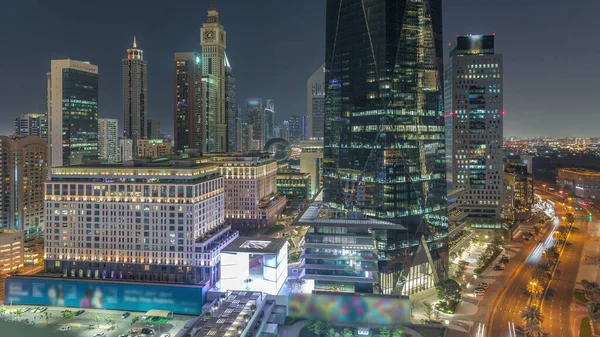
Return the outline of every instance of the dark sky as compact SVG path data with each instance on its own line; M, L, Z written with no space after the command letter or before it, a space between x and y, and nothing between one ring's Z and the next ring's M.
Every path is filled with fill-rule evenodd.
M49 70L50 59L65 58L88 60L100 67L100 117L122 118L121 61L135 34L149 64L149 116L161 121L163 132L172 133L172 63L174 52L199 51L199 28L205 20L210 0L110 0L98 1L64 0L3 0L0 9L0 113L5 122L0 124L0 134L12 133L13 117L25 112L44 112L46 108L45 73ZM496 32L496 52L504 54L505 120L505 135L528 136L598 136L597 119L600 96L598 90L600 48L598 44L596 17L600 10L600 1L584 0L444 0L444 43L452 42L457 34ZM216 0L222 23L228 32L228 56L238 84L237 97L241 105L247 97L271 98L275 100L278 121L288 116L305 114L306 80L324 60L324 0Z

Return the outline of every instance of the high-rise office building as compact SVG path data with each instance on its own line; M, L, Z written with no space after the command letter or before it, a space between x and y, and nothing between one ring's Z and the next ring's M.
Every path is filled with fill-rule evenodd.
M47 93L49 165L53 167L82 164L86 160L98 160L98 67L87 62L64 59L51 61L51 70L47 74Z
M284 139L289 141L289 121L285 120L280 126L280 138Z
M310 138L323 138L324 126L325 93L325 65L323 64L310 77L307 82L307 115L308 119L306 137L306 141Z
M289 119L289 124L288 141L292 144L297 146L302 139L302 124L301 117L297 116L291 116Z
M226 152L228 140L227 129L226 92L226 60L225 52L226 46L226 32L223 26L219 22L219 15L214 4L209 7L207 20L203 25L201 29L202 65L202 74L214 76L216 95L213 103L214 107L214 147L208 152Z
M99 134L99 159L110 162L119 162L118 151L119 144L118 139L118 119L99 118L99 126L98 130Z
M228 143L227 152L234 152L238 151L238 143L241 141L238 137L238 121L239 123L238 108L236 102L236 82L232 72L232 68L226 54L225 56L225 74L226 96L227 129L228 137Z
M323 139L315 138L313 137L312 139L303 141L300 142L301 149L300 158L300 172L310 174L311 181L310 182L310 195L314 195L321 189L321 179L323 175Z
M307 140L309 139L308 134L308 116L305 115L301 117L301 140Z
M337 214L345 211L349 221L347 227L342 220L333 226L327 221L317 224L305 239L313 255L308 264L338 265L338 249L316 249L317 242L329 242L332 231L326 227L336 227L335 232L347 234L341 242L358 250L356 264L348 271L320 271L310 266L305 269L308 277L314 279L316 289L327 289L337 282L343 291L370 292L389 294L411 294L432 287L438 280L446 278L448 266L444 128L442 93L442 26L441 0L405 1L374 0L361 4L355 1L327 0L325 73L324 186L323 203ZM365 39L355 39L363 34Z
M47 142L38 136L16 136L10 137L0 136L0 182L0 211L1 229L12 229L22 231L28 236L41 234L44 222L44 183L46 179L47 163Z
M143 281L197 284L203 281L210 281L213 285L218 279L220 250L238 235L224 224L223 193L224 178L220 176L214 164L198 164L192 160L170 160L157 163L139 160L133 165L92 165L52 168L46 185L45 206L47 211L45 239L45 265L48 272L58 273L71 278L121 279ZM55 233L55 228L60 228L61 235Z
M248 150L262 150L262 149L266 142L264 137L265 133L265 121L263 100L255 98L253 99L248 99L246 102L246 111L247 123L248 127L252 129L252 135L250 144L248 144Z
M120 138L119 141L118 153L118 157L120 162L124 162L133 160L133 141L130 139L124 138Z
M465 190L456 200L456 206L467 215L469 221L489 224L494 223L499 225L503 201L503 119L502 56L494 53L494 35L470 35L468 36L458 36L456 44L450 53L450 59L445 71L445 112L447 138L448 174L447 178L453 187Z
M218 106L218 81L215 75L208 74L202 74L202 99L201 128L202 134L201 138L203 151L205 153L212 153L217 152L217 119L216 115Z
M160 135L161 135L160 128L160 121L158 120L148 120L147 123L147 138L150 139L162 139Z
M135 148L137 139L143 139L147 138L147 99L147 62L143 58L143 50L137 48L137 42L134 36L132 49L127 49L127 59L122 59L123 88L124 137L132 139Z
M236 133L235 138L236 142L235 143L235 148L231 149L230 148L230 152L243 152L244 150L245 142L243 137L244 131L243 133L244 121L245 119L242 113L242 110L239 106L238 108L236 103L236 107L235 130Z
M273 131L275 116L275 105L274 100L270 99L266 99L264 106L264 129L263 127L264 135L264 140L265 144L273 138L274 130Z
M204 152L204 130L202 122L203 108L202 100L203 90L201 59L200 53L189 52L184 53L175 53L174 58L174 130L175 152L181 152L187 149L196 148Z
M20 116L15 118L15 134L22 136L37 136L43 139L47 140L48 136L48 122L46 114L32 114L24 114Z

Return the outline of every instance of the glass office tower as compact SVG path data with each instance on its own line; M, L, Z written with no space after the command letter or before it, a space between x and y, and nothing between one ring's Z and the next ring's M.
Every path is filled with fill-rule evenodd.
M406 230L373 228L369 231L374 237L374 249L377 254L378 284L374 285L373 293L410 294L429 288L440 279L446 278L448 262L445 163L445 147L442 90L443 58L441 0L327 0L325 81L326 85L324 156L324 203L335 209L362 213L372 218L400 225Z

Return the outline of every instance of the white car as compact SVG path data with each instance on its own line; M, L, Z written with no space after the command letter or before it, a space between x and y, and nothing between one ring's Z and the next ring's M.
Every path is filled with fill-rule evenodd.
M69 326L62 326L59 330L59 331L64 332L70 331L71 329L71 327Z
M92 337L106 337L106 334L102 332L101 333L97 333Z
M171 335L167 333L163 334L159 337L171 337Z

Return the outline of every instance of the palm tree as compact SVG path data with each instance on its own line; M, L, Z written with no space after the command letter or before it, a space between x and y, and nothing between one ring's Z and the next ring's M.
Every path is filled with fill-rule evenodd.
M535 279L533 279L528 283L527 287L527 291L535 298L542 294L544 289L539 281Z
M524 333L526 337L543 337L544 335L542 328L540 323L536 322L533 322L525 324L524 329Z
M550 275L545 264L541 264L537 266L532 275L533 278L539 280L543 284L547 283L549 281ZM548 254L544 254L545 256Z
M45 311L44 310L43 315L46 321L46 325L48 326L49 322L49 318L52 317L52 314L47 311Z
M5 306L1 306L3 307L0 307L0 316L3 316L8 310Z
M541 324L543 321L543 317L541 314L540 308L538 306L534 305L528 305L521 313L521 318L525 324L537 323Z
M587 280L582 280L581 283L583 287L586 292L586 295L588 295L592 292L594 292L597 288L598 290L598 285L596 282L592 282Z

